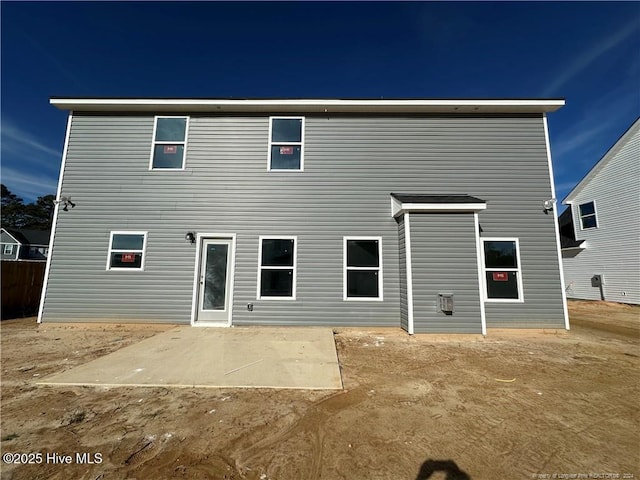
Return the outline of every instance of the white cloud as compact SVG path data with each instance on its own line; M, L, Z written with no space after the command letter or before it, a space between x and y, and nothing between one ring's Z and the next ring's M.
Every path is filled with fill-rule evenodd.
M566 84L569 80L585 69L599 57L608 51L617 46L633 33L638 30L638 20L634 18L630 23L608 37L598 41L596 44L576 57L573 61L569 63L565 71L556 76L553 82L542 92L541 96L546 97L557 94L560 88Z
M22 171L11 167L2 166L2 183L8 187L10 191L23 199L25 203L29 203L38 197L50 194L56 194L57 188L57 178L27 171Z
M3 119L1 128L2 136L2 149L4 154L9 154L24 157L25 161L30 161L41 162L42 154L59 159L61 158L61 151L43 144L34 136L8 121Z

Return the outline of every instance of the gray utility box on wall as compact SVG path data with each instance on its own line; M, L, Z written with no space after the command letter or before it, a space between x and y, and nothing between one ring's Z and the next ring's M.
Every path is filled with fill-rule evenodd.
M603 275L595 274L591 279L591 283L592 287L600 287L605 284L604 277Z
M450 315L453 313L454 309L453 294L438 293L438 302L439 310L444 313Z

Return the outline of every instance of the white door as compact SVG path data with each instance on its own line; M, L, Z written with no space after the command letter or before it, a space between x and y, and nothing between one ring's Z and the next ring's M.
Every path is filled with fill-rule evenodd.
M201 246L201 261L199 271L198 305L196 322L200 323L230 325L230 293L231 265L232 239L203 239Z

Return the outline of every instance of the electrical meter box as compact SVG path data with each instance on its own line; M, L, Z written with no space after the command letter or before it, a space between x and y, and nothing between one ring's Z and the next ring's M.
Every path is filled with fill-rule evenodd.
M450 315L453 313L454 309L453 294L439 293L438 296L438 302L439 310L444 313Z
M593 275L591 279L591 283L592 287L599 287L605 284L604 280L604 276L596 274L597 275Z

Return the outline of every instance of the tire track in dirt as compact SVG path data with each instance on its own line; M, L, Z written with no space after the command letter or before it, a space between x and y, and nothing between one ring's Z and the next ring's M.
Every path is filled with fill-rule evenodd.
M232 444L232 450L236 450L236 470L243 472L248 470L248 466L256 462L265 455L272 455L275 445L283 443L301 433L307 433L306 437L311 439L312 456L308 473L299 477L311 480L320 478L322 467L322 461L324 442L324 428L327 421L333 414L354 406L369 398L364 387L358 387L354 389L333 394L312 404L302 416L291 425L278 432L270 435L265 433L272 427L265 425L260 428L266 435L263 439L248 446L241 445L247 441ZM312 431L313 435L307 435Z

